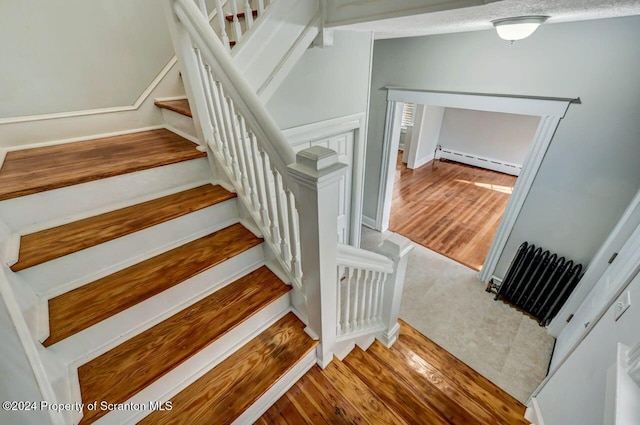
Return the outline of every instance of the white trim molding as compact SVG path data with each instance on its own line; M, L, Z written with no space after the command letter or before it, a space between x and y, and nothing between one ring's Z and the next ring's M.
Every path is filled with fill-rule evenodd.
M559 124L571 103L579 102L579 98L558 98L514 95L451 92L393 87L387 87L387 113L383 143L383 157L376 223L376 230L383 231L387 229L391 207L391 196L395 171L395 161L390 161L391 153L397 150L400 121L397 117L403 102L436 106L536 116L541 117L539 125L524 162L520 174L506 208L479 276L480 280L487 282L493 274L502 253L542 162L543 158Z
M533 425L545 425L540 407L535 397L532 397L529 403L525 412L525 418Z
M283 130L283 134L292 146L349 132L354 132L353 163L351 197L349 241L352 246L359 246L361 237L361 225L365 219L362 214L363 203L365 151L366 113L357 113L349 115L290 128Z

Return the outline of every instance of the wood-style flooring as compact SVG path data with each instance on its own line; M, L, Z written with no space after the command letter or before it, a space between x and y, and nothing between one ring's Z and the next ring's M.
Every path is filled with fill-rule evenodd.
M476 270L481 269L516 180L514 176L448 161L433 161L415 170L408 169L398 155L389 229L402 235L428 248Z
M0 172L0 201L40 192L161 166L197 158L206 157L206 153L196 150L197 145L165 129L158 129L86 141L8 152Z
M223 187L208 184L135 205L26 235L21 236L18 262L10 267L14 271L19 271L88 248L116 239L227 200L236 197L236 194L228 192Z
M257 237L240 224L235 224L217 232L207 235L112 274L54 298L48 300L49 310L50 336L42 344L49 346L129 308L241 253L261 243L262 239Z
M78 374L83 403L86 407L88 403L105 401L109 403L122 403L191 357L272 302L287 293L291 289L264 266L222 288L191 306L85 364L79 367ZM85 410L81 424L92 423L109 411L94 410Z
M316 365L269 409L256 423L261 425L284 424L294 425L305 424L403 424L528 425L524 417L525 406L405 323L401 321L401 328L399 340L389 349L376 341L366 352L357 347L342 362L336 359L323 371Z

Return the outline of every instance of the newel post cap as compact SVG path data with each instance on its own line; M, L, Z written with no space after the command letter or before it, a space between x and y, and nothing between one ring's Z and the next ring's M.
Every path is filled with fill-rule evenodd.
M399 234L395 233L391 233L382 243L379 248L378 251L396 260L397 260L407 255L414 247L413 242L407 238Z
M288 166L291 177L300 184L321 183L327 183L341 177L348 165L339 162L337 153L330 149L319 146L313 146L297 153L296 158L296 163Z

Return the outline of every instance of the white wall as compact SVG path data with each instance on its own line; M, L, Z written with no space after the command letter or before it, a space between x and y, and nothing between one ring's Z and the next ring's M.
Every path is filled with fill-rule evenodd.
M434 155L440 136L443 119L445 112L445 108L428 105L415 105L415 119L407 161L407 167L411 169L418 168L430 161L434 159Z
M531 116L451 108L446 108L441 128L439 144L444 148L509 163L522 165L527 152L535 134L540 118Z
M48 2L28 0L0 2L0 14L2 21L0 37L3 41L2 56L2 77L0 81L0 118L13 117L132 105L173 56L173 51L162 7L154 0L113 0Z
M372 42L372 34L363 32L335 31L333 47L308 49L266 105L280 127L284 129L329 119L367 111Z
M581 98L581 103L571 105L566 116L561 122L501 257L496 274L502 276L518 246L524 239L553 250L584 264L588 263L604 240L640 186L640 95L640 80L636 75L640 65L640 52L635 41L640 39L640 16L622 18L544 25L530 38L511 44L500 39L493 30L401 39L376 41L374 51L364 204L364 216L375 217L378 197L386 103L386 86L465 92L513 94L518 95Z
M3 299L0 296L0 402L9 401L28 401L39 402L43 400L35 378L27 359L26 355L10 317ZM51 423L48 412L39 410L31 411L6 411L0 408L0 423L15 425L45 425Z
M640 295L640 274L627 287L631 292L632 305L618 321L614 321L613 304L611 307L578 347L545 386L536 397L541 410L545 425L564 425L569 424L592 425L603 425L604 421L604 413L607 369L615 362L618 341L630 347L640 341L640 306L638 302Z

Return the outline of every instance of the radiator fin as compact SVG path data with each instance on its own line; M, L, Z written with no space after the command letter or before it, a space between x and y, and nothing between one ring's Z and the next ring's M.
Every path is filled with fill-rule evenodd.
M567 261L564 257L558 258L558 254L552 254L548 251L531 244L524 242L518 249L504 279L497 292L495 299L502 298L521 309L529 313L537 319L541 326L547 326L559 311L568 298L582 276L582 264L576 264L571 260Z

